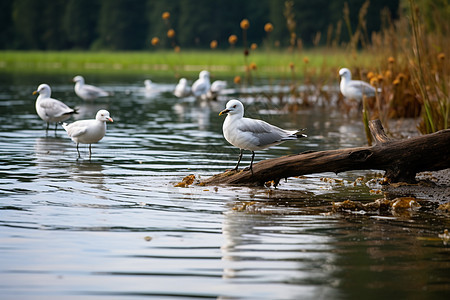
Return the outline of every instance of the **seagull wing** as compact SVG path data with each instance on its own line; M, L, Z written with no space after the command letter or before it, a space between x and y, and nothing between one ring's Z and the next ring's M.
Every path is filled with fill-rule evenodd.
M375 88L366 82L358 80L352 80L347 84L346 89L348 89L348 93L349 92L353 94L357 94L364 95L368 97L372 97L375 96Z
M65 114L69 114L74 112L75 111L62 102L58 100L51 98L46 98L48 99L44 99L39 102L39 106L40 106L45 110L45 114L50 117L59 117Z
M98 97L109 96L109 93L102 89L98 87L90 85L84 85L83 88L83 92L90 97Z
M241 131L249 134L254 137L257 141L257 145L261 147L269 146L280 142L286 140L293 139L297 139L296 135L291 132L282 129L276 126L270 124L264 121L246 118L243 118L238 128L237 129Z
M87 132L89 123L86 121L90 121L88 120L81 120L83 121L79 121L69 124L63 124L64 129L66 130L70 138L81 136Z

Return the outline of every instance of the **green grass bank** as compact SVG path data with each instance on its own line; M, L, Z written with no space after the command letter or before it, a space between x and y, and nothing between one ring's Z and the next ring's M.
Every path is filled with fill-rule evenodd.
M216 77L224 76L225 77L244 76L247 69L251 68L254 77L268 77L275 78L291 76L294 71L297 77L304 77L305 73L318 74L324 72L335 72L338 68L356 65L362 67L370 65L371 55L367 53L358 53L356 57L343 50L318 49L294 52L275 50L271 51L262 49L253 51L246 57L241 49L231 49L227 51L212 50L196 51L181 51L177 53L172 50L164 50L144 52L93 52L71 51L0 51L0 72L47 73L121 73L155 75L153 76L195 77L202 69L207 69Z

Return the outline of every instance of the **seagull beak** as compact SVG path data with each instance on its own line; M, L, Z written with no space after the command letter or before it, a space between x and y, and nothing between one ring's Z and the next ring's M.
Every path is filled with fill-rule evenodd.
M113 119L109 117L109 118L106 119L110 122L113 122Z
M36 90L34 91L33 91L32 95L34 95L38 94L38 91Z
M219 113L219 117L220 116L224 114L227 114L230 110L229 109L225 109L223 110Z

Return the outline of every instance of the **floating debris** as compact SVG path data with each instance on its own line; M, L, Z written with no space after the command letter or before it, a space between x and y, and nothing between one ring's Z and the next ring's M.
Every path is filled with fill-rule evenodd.
M397 198L391 201L391 205L392 209L397 210L407 210L409 209L414 210L420 208L421 206L414 197L400 197L402 198Z
M445 246L447 246L450 240L450 235L448 229L445 229L443 233L444 234L438 234L438 237L442 239Z
M450 202L445 203L440 205L439 206L437 209L444 212L450 213Z
M346 200L342 202L333 202L332 210L335 212L339 211L356 212L362 212L389 211L389 210L393 211L418 210L421 206L418 202L414 197L403 197L401 198L396 198L392 200L384 199L378 199L373 202L367 203L363 203L356 201Z
M256 202L258 201L246 201L244 202L239 202L234 205L232 209L232 210L239 211L245 211L249 210L250 207L260 203ZM253 208L252 210L254 210Z
M185 188L194 183L195 179L195 177L194 173L183 178L182 181L174 185L174 187L181 187Z

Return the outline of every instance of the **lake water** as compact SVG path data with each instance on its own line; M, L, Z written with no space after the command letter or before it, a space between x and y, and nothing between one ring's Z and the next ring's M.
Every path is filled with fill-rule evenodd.
M384 197L369 191L376 188L365 183L378 175L378 171L315 174L283 181L277 189L217 186L180 188L173 186L191 173L203 179L235 166L239 152L223 139L221 128L224 117L217 115L231 95L217 102L201 103L189 99L179 100L171 95L175 82L155 82L156 92L146 93L141 76L86 76L87 83L94 83L115 92L114 96L86 104L74 94L71 76L2 74L0 87L0 299L347 299L447 299L450 294L450 249L438 236L450 223L448 216L425 210L409 211L403 214L331 213L331 203L350 199L367 202ZM255 104L254 98L243 98L247 116L260 118L284 128L307 128L308 138L283 144L257 153L254 161L311 150L333 149L365 145L365 138L360 120L346 117L337 107L304 109L294 113L283 113L273 104ZM77 119L93 118L99 108L109 109L114 122L108 126L106 137L93 147L92 160L88 159L88 146L80 145L81 157L78 161L75 145L59 125L56 136L52 130L46 135L44 122L35 114L33 91L43 82L51 85L54 97L81 109ZM249 165L250 155L246 152L241 166Z

